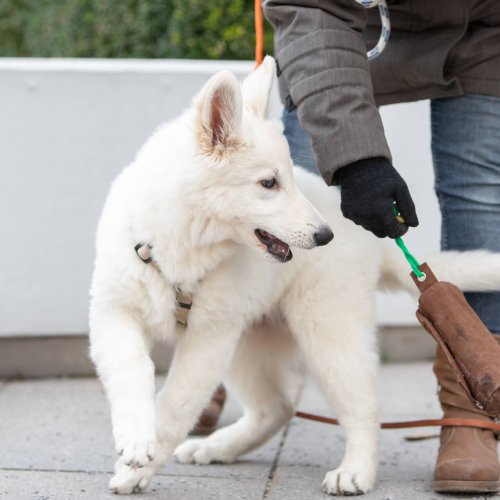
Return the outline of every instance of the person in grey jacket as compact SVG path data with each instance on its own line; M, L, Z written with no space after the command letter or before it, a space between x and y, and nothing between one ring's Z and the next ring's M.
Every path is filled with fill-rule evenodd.
M275 30L275 54L280 91L285 107L283 120L292 155L298 164L318 170L327 184L340 186L342 214L380 237L397 237L418 224L415 208L406 184L394 167L377 106L426 99L431 99L432 149L436 178L435 185L442 213L442 248L449 250L485 249L500 252L500 3L495 0L449 0L443 3L432 0L388 0L392 29L388 45L379 57L369 63L365 52L376 44L381 30L377 9L368 10L350 0L264 0L264 12ZM435 491L456 492L500 492L500 464L498 460L496 436L491 431L464 427L453 428L443 427L433 483ZM459 387L442 353L438 349L434 370L440 384L440 400L445 417L469 417L487 420L487 416L472 405ZM467 300L500 342L500 293L467 293ZM406 223L397 222L392 213L395 201Z

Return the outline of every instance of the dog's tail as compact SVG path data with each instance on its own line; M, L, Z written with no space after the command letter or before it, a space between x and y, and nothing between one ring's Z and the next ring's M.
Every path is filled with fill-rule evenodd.
M481 250L459 252L455 251L447 251L431 255L425 260L439 280L453 283L463 291L477 292L500 291L500 254ZM418 291L410 276L411 269L400 250L395 248L385 248L380 285L380 289L397 290L405 290L414 295L418 295Z

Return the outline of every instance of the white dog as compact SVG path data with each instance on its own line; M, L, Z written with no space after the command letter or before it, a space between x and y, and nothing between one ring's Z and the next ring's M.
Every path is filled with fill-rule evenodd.
M274 60L268 59L240 85L233 74L223 71L211 78L182 117L159 128L113 184L99 224L90 316L91 354L109 399L116 447L119 456L109 488L120 494L145 490L155 472L174 454L180 462L231 462L265 442L294 415L295 367L299 360L319 384L343 425L347 440L345 456L340 465L325 476L323 491L338 495L368 492L374 485L377 466L378 417L376 391L377 356L374 335L374 292L381 283L414 289L401 254L386 253L385 244L341 216L337 191L326 186L320 178L293 166L280 125L265 119L266 108L274 70ZM500 284L500 256L474 252L465 255L449 254L428 260L439 276L471 290L497 289ZM243 418L205 438L182 443L221 379L227 378L244 408ZM156 340L175 344L175 354L164 388L155 396L154 368L149 352ZM323 247L333 236L330 226L336 231L335 242Z

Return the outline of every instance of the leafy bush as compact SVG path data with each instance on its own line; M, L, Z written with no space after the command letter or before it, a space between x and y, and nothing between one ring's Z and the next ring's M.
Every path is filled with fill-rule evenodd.
M253 0L18 0L0 0L0 56L55 57L192 58L227 59L250 59L254 57L255 36L254 31ZM265 46L268 53L272 53L272 34L270 26L266 25L266 35Z

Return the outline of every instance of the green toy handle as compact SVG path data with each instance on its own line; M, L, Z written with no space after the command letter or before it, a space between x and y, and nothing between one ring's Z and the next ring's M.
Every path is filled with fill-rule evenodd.
M396 237L395 241L398 246L403 252L406 259L410 265L415 275L419 278L425 276L423 272L419 269L420 265L416 258L409 251L403 241L401 237ZM400 214L400 213L395 202L393 207L395 216L401 221L399 222L404 222L404 220Z

